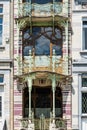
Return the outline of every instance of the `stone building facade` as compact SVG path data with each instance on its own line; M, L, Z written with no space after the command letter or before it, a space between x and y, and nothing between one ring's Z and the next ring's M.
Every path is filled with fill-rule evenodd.
M72 4L72 75L73 79L72 86L72 129L79 130L86 130L87 128L87 95L87 1L85 0L74 0ZM75 110L74 108L75 106Z
M12 73L12 69L11 64L12 64L11 55L11 51L10 34L10 1L8 0L0 0L0 129L2 130L7 128L10 129L10 114L11 110L10 112L11 104L10 93L12 81L11 77Z

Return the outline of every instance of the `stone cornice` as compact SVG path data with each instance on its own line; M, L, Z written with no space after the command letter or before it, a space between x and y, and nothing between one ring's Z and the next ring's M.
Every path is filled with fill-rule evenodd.
M0 59L0 63L12 63L13 60L11 59Z

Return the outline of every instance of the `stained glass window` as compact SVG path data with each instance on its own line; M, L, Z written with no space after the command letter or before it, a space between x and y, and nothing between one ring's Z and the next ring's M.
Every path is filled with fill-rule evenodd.
M24 31L23 36L23 41L24 41L23 43L24 47L23 54L24 56L28 56L29 55L29 51L30 49L32 53L33 49L34 47L35 55L50 55L50 45L52 42L52 49L55 50L56 55L62 55L62 36L61 32L62 33L60 29L56 27L55 26L54 33L53 35L53 28L51 27L33 27L32 30L32 34L30 34L30 28L28 28L28 29Z

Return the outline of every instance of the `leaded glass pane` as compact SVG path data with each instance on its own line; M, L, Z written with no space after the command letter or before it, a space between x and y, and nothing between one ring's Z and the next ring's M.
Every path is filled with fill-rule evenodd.
M87 87L87 78L82 78L82 87Z
M32 0L32 3L43 4L50 3L51 2L52 4L53 0Z
M29 50L31 50L31 53L34 49L34 54L37 55L50 55L50 43L52 43L52 49L54 49L57 56L58 55L62 55L62 33L60 29L56 27L55 26L54 33L53 35L53 28L51 27L32 27L32 34L30 34L30 28L26 28L28 29L24 30L23 35L23 42L24 40L23 45L24 45L23 52L24 56L28 56L29 54Z
M35 54L38 55L49 55L50 53L50 40L45 37L46 36L42 36L38 38L35 42Z
M87 93L82 93L82 113L87 113Z

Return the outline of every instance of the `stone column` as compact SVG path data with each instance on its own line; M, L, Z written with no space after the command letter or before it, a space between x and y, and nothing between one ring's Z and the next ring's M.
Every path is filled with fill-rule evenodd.
M29 94L29 116L30 120L32 115L31 114L31 97L32 85L32 80L29 76L28 80L28 84Z

